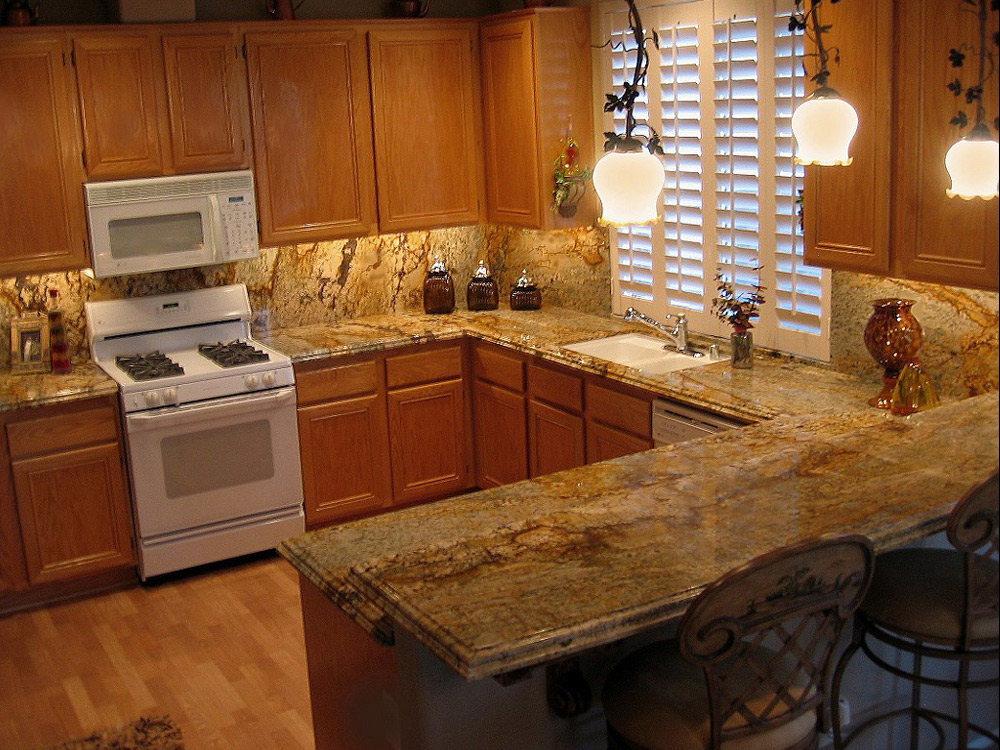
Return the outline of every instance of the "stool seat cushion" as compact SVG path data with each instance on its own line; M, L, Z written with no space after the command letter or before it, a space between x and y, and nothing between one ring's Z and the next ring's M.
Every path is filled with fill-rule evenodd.
M962 614L964 606L965 561L961 552L949 549L900 549L877 556L872 583L860 608L862 614L877 625L922 640L958 645L962 637ZM997 643L1000 623L995 612L990 616L977 618L970 626L972 639L985 643Z
M649 750L705 750L710 744L711 722L706 680L702 669L683 660L675 640L652 643L628 656L612 670L606 681L603 693L604 710L608 724L630 743ZM722 744L723 750L778 750L792 746L815 731L817 719L816 711L810 711L779 727L757 734L734 739ZM774 697L774 692L764 688L747 703L757 713L763 712ZM746 725L746 721L738 714L730 718L724 728L729 729ZM793 688L789 691L797 697L804 688L804 683L783 679L778 675L780 682L800 686L797 694Z

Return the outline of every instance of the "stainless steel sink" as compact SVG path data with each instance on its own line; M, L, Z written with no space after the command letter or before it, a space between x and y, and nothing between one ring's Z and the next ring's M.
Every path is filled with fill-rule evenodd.
M636 369L643 375L658 375L708 364L712 361L707 356L697 357L671 350L672 345L663 339L636 333L629 333L563 345L565 349Z

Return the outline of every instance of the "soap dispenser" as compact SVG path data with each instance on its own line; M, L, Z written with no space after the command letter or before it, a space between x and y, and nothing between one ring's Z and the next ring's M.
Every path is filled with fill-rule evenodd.
M497 309L499 304L499 290L496 282L489 273L484 261L480 260L477 268L467 287L467 299L468 309L472 311L493 310Z
M423 285L423 300L425 313L432 314L442 314L451 313L455 306L455 299L454 284L449 270L443 260L438 255L430 268Z
M527 274L527 269L522 269L522 273L515 285L510 294L510 308L517 311L528 310L538 310L541 306L541 293L534 281Z

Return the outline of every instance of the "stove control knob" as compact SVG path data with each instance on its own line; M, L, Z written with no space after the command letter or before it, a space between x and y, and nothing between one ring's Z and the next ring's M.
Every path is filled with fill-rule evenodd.
M266 387L273 387L276 381L275 376L273 372L267 372L262 375L262 384Z
M163 400L165 404L173 403L177 403L178 399L177 392L175 388L172 387L164 389L163 394Z
M145 393L144 398L146 405L152 407L159 406L161 402L161 394L157 391L150 391Z
M254 374L250 374L245 377L244 381L247 388L252 390L257 388L260 383L260 379L258 375Z

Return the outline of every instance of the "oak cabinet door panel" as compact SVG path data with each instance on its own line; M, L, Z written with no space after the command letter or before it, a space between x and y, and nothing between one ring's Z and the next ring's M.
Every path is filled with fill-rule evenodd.
M526 400L523 396L482 381L476 381L474 394L475 434L477 465L477 485L481 488L493 487L528 479L527 427Z
M528 406L529 424L529 460L531 477L536 477L584 465L586 461L583 418L530 399Z
M587 463L595 463L647 450L653 447L652 439L638 437L629 433L589 420L586 425Z

